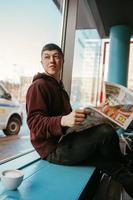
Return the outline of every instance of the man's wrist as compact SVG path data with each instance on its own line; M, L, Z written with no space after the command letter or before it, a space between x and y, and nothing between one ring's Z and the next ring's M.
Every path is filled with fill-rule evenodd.
M61 126L64 127L66 126L64 118L66 117L64 116L62 116L61 121Z

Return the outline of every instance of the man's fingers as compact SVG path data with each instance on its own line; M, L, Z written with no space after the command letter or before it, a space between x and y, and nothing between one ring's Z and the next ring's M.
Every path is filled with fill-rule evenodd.
M85 118L87 116L83 113L76 113L75 116L77 118Z
M75 123L80 122L80 123L84 121L85 118L76 118L75 121Z
M82 113L82 115L85 111L85 108L78 108L80 109L76 109L75 112L78 113Z

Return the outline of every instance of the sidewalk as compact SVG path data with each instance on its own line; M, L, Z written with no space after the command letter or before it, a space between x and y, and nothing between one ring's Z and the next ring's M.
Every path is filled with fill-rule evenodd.
M17 136L19 135L16 136L0 137L0 161L8 159L12 157L17 156L21 154L25 153L25 152L30 150L34 148L33 147L30 142L29 136Z

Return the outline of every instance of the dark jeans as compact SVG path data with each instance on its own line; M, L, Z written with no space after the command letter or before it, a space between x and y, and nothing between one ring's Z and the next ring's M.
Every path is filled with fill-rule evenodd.
M76 132L67 135L60 141L56 150L50 154L47 158L48 161L53 163L65 165L74 165L86 163L97 167L105 172L111 172L111 173L121 166L121 164L123 164L126 162L123 155L122 155L119 144L119 138L115 130L110 125L106 124L102 124L88 129L84 131L76 133Z

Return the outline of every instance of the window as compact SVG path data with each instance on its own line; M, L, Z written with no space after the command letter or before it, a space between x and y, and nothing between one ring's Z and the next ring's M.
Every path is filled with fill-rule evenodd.
M129 87L132 91L133 89L133 56L132 58L133 50L133 39L131 39L130 46L129 60L129 65L128 78L128 89Z
M85 1L81 1L84 2L84 6L82 5L80 0L79 3L78 8L77 23L75 35L74 59L73 62L72 83L71 90L71 102L74 108L81 106L86 106L90 104L95 106L98 100L98 96L100 89L99 90L100 72L100 64L101 54L100 56L101 48L101 40L96 29L95 29L92 20L90 17L89 8L87 11L87 4L85 7ZM82 12L83 15L83 8L84 10L85 16L87 16L88 17L83 20L82 19L83 16L79 13Z
M1 86L0 87L0 98L3 98L5 96L5 92Z
M103 57L103 80L107 80L108 69L109 57L109 39L107 40L108 39L104 40L103 41L103 47L102 51ZM133 69L132 64L133 66L133 60L132 56L133 52L133 40L131 37L130 45L129 58L128 73L128 81L127 85L129 89L130 88L132 91L133 89Z
M57 0L59 1L51 0L2 0L0 3L0 26L1 30L0 39L0 77L0 82L2 83L12 96L12 97L17 99L21 105L23 109L23 125L21 129L17 138L29 138L29 132L28 128L26 124L25 99L26 92L32 80L33 75L39 71L43 71L40 61L40 53L42 48L44 44L49 43L55 43L59 45L61 40L62 22L62 12L63 8L64 0ZM20 150L16 147L15 153L21 153L31 146L23 146L20 145ZM4 136L2 129L0 132L0 137ZM4 157L1 150L0 161ZM9 140L5 144L8 150ZM9 157L14 155L8 153ZM2 144L2 140L0 140L0 144ZM28 145L31 143L28 141Z

